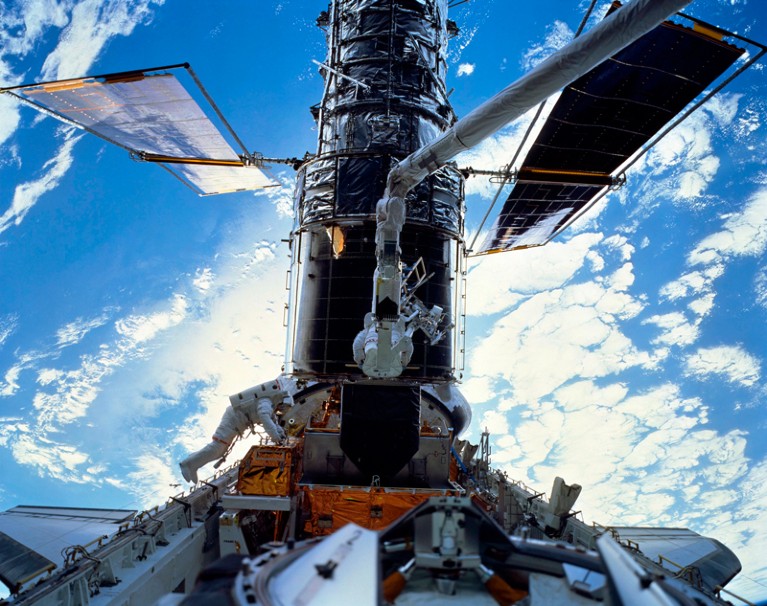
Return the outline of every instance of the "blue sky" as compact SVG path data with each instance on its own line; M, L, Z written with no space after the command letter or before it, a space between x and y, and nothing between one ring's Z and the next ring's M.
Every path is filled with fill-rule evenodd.
M668 137L629 173L629 184L600 203L568 232L544 248L492 256L470 264L467 353L462 390L474 407L473 438L487 425L493 435L493 461L515 478L546 491L556 474L585 486L578 507L589 522L686 526L721 539L741 557L745 570L731 588L753 598L767 597L767 573L759 531L767 527L767 460L764 371L767 354L767 186L764 70L758 65ZM284 291L292 171L277 166L271 174L286 186L261 196L248 193L200 199L159 168L130 161L126 153L0 98L0 464L0 510L19 504L83 505L142 509L179 490L176 461L207 441L232 393L277 375L282 364ZM322 82L311 59L324 59L324 38L313 22L327 2L63 1L5 2L0 10L0 83L8 85L189 61L242 139L267 156L298 156L315 148L316 135L308 107L321 99ZM457 113L463 115L572 36L587 2L546 0L530 4L476 0L452 12L463 33L451 46L449 86ZM764 42L765 22L754 0L695 0L688 12ZM497 168L508 162L530 118L524 118L459 160L476 168ZM494 191L486 180L468 180L468 226L475 229Z

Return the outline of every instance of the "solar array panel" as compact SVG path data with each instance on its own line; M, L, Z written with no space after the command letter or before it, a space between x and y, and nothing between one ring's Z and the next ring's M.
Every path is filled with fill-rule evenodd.
M12 93L37 106L110 142L126 149L137 158L160 163L202 195L263 188L273 184L270 178L257 167L247 166L196 101L173 73L134 73L69 80L15 88Z
M477 254L500 252L545 244L592 204L609 186L622 165L647 144L657 133L738 59L744 50L725 42L717 31L699 27L689 28L667 21L633 43L565 88L528 153L501 211Z
M47 571L52 570L57 566L45 557L22 543L19 542L0 530L0 581L13 590L17 590L27 581Z

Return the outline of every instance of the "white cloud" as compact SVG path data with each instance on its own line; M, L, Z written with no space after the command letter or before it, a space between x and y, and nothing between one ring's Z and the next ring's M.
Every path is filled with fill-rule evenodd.
M465 76L469 76L473 74L475 70L475 64L469 63L463 63L458 66L457 72L457 77Z
M90 319L79 318L72 322L67 324L59 329L56 334L57 340L58 347L65 347L79 343L90 331L103 325L109 320L105 314L100 316Z
M74 446L58 442L36 431L31 431L29 427L17 426L13 437L8 440L9 449L16 461L21 464L37 468L39 474L67 482L80 484L93 482L97 479L82 468L89 462L88 455L81 452Z
M682 198L699 198L704 194L708 185L713 179L719 167L719 162L718 158L709 155L701 159L695 170L687 170L680 175L679 179L678 196Z
M602 234L580 233L564 243L553 242L544 247L482 258L469 274L469 298L467 307L474 323L479 316L504 312L490 328L487 335L470 343L466 391L473 401L487 401L494 397L500 411L519 406L539 407L541 398L576 379L607 377L634 367L651 368L667 353L660 349L654 352L641 351L622 331L622 324L639 316L646 306L645 297L628 292L635 280L632 256L636 249L622 236L616 235L603 239ZM587 281L576 282L580 271L585 274L588 268L601 274Z
M666 284L661 288L659 293L662 298L672 301L685 297L711 293L714 280L723 275L725 268L723 264L714 264L703 269L689 272Z
M743 95L734 93L722 93L716 95L707 101L703 107L705 112L712 116L712 117L719 126L724 127L731 125L738 117L739 106Z
M626 291L634 282L635 278L633 270L633 263L625 263L609 277L609 286L616 291Z
M16 73L15 64L31 52L39 42L45 30L50 27L62 27L66 25L65 2L55 3L44 0L31 0L7 6L3 4L3 9L0 13L0 86L12 86L21 84L24 75ZM17 102L8 95L0 95L0 147L4 146L18 128L21 117ZM11 151L5 147L3 156ZM7 162L5 158L0 163L0 167ZM17 152L13 151L11 157Z
M566 45L573 39L574 33L565 22L555 21L553 25L548 28L546 36L542 43L534 44L529 48L525 54L521 63L525 70L529 70L536 66L552 54Z
M158 495L180 492L171 488L177 485L177 477L168 465L168 460L172 458L169 451L140 454L132 460L134 471L129 472L127 485L120 488L128 488L137 498L140 508L149 509L158 504Z
M735 128L738 138L745 141L762 126L762 113L755 108L750 107L746 107L736 121Z
M28 428L21 417L0 417L0 446L6 447L11 437L20 431L26 431Z
M702 240L692 251L688 257L688 262L692 265L702 264L707 265L714 264L735 256L755 256L763 254L767 248L767 188L763 188L754 193L740 212L734 213L724 218L724 223L721 230L710 235Z
M495 441L493 462L504 466L513 477L546 489L556 474L587 487L577 505L588 519L595 519L604 524L680 525L676 512L682 509L678 494L697 495L702 485L705 498L698 496L684 507L688 518L683 524L710 522L710 516L719 513L720 503L743 491L738 487L749 467L745 454L745 433L738 431L722 433L700 427L708 422L707 407L698 399L683 398L677 385L665 384L633 396L626 385L616 383L600 386L591 381L577 381L559 389L515 420L489 417L496 425L507 429L507 435ZM594 455L593 444L598 444L598 456Z
M629 261L636 249L634 245L630 243L626 237L622 235L615 234L605 238L603 244L611 250L619 251L621 261Z
M20 387L19 382L22 371L32 368L39 361L55 355L54 353L44 353L34 351L23 353L17 356L17 362L8 368L4 376L4 382L0 382L0 396L10 397L16 394Z
M715 97L716 103L710 103L694 113L667 135L636 163L629 176L632 186L621 190L617 195L630 210L630 217L638 223L654 209L665 202L697 209L703 209L715 200L708 190L719 171L721 163L714 149L714 142L725 133L730 134L739 104L740 95L720 94Z
M450 45L448 54L451 63L455 63L459 61L462 53L471 43L479 30L479 25L471 25L467 27L462 27L457 38L452 40Z
M509 433L509 427L507 417L504 413L496 410L488 410L484 412L482 419L483 426L487 428L494 435L502 436Z
M688 374L703 378L709 375L718 375L733 383L738 383L748 387L753 386L760 380L760 363L758 359L747 352L741 346L717 346L719 347L699 348L695 353L685 356L685 367Z
M295 175L284 172L280 172L275 175L269 175L280 185L277 187L272 187L254 192L254 197L266 197L273 206L279 218L292 218L294 201L293 194L295 187Z
M757 274L754 282L755 298L758 304L767 309L767 267L762 267Z
M199 291L204 293L210 289L214 283L215 277L211 269L209 268L205 268L203 269L198 269L195 273L195 277L193 281L193 284Z
M505 388L500 394L508 394L515 403L536 407L540 399L576 377L604 377L635 366L651 366L654 362L649 354L638 349L619 329L619 320L633 317L641 311L642 303L633 298L592 281L535 294L495 323L489 335L475 343L469 361L471 378L486 377L490 380L501 380Z
M712 292L705 295L688 303L688 308L694 313L700 317L704 317L711 313L711 312L714 307L714 302L715 296Z
M162 332L182 322L187 312L186 299L177 294L166 304L168 309L161 309L142 315L131 315L116 322L115 331L118 336L114 344L105 344L100 347L98 354L85 354L80 359L80 368L65 370L46 368L40 370L38 381L43 386L54 390L37 391L33 399L33 406L38 411L37 422L40 431L47 432L57 431L63 425L71 423L87 414L89 408L101 392L101 383L119 367L134 359L143 357L146 353L145 346Z
M661 192L655 191L655 197L660 193L677 202L698 203L717 173L720 165L719 159L713 155L712 137L713 123L708 113L697 112L663 138L642 160L653 172L655 176L665 175L671 178L661 185ZM653 180L653 189L659 185L657 181Z
M539 291L556 287L567 282L584 266L589 254L602 238L601 234L588 233L577 235L565 243L553 242L543 247L524 249L513 253L490 255L471 262L468 275L469 294L467 305L470 312L474 315L493 314L516 305L526 296ZM511 264L508 256L513 254L514 259Z
M42 37L47 29L52 27L59 28L65 27L68 22L67 11L71 9L72 1L52 2L48 0L29 0L29 1L9 6L7 11L2 13L2 26L0 30L0 39L3 43L3 54L25 56L34 50L35 45Z
M497 393L493 386L493 382L491 378L486 376L473 376L461 385L460 390L466 399L474 405L487 401L494 397Z
M117 350L129 350L140 344L152 340L159 333L180 323L188 313L188 301L182 294L175 294L169 303L169 309L148 314L132 315L117 321L115 325L116 332L125 339L118 342Z
M661 298L672 302L687 298L693 298L686 306L696 316L691 319L680 311L654 315L644 320L644 324L654 324L663 330L652 342L663 347L684 347L692 344L700 337L701 321L713 311L716 294L713 283L725 273L727 263L735 257L763 255L767 246L767 189L762 188L754 193L741 211L723 217L722 228L701 240L687 256L687 264L698 267L661 286L659 293ZM753 381L753 377L758 375L758 363L751 358L727 359L737 348L711 348L702 350L686 359L689 374L717 373L737 382ZM760 284L758 274L755 281L756 301L760 301ZM731 119L729 111L721 110L726 119ZM741 369L746 374L740 375Z
M76 77L86 75L99 56L110 39L116 36L128 36L138 24L148 23L152 16L152 5L162 5L164 0L85 0L72 5L67 26L62 30L57 47L47 56L40 75L43 81Z
M0 350L5 342L15 330L18 324L18 314L7 314L4 316L0 316Z
M105 449L132 452L174 449L161 461L165 468L158 486L173 478L177 468L172 461L205 443L216 427L228 402L228 395L278 375L282 363L285 338L282 320L286 292L284 286L285 260L276 254L278 244L262 241L254 244L247 241L258 225L263 231L263 218L258 216L238 223L239 239L231 240L213 256L217 262L188 278L169 299L155 303L151 308L117 318L110 333L105 324L107 313L93 319L78 319L57 331L58 343L67 345L69 354L80 352L76 366L69 366L59 347L47 352L19 353L17 364L6 371L6 383L0 387L10 394L19 392L23 370L36 372L36 391L29 396L34 408L24 423L0 424L0 434L19 463L36 467L38 473L64 480L100 484L117 471L124 474L132 469L108 470L97 477L86 470L93 466L87 453ZM188 408L175 413L186 419L170 439L150 427L147 421L167 408L183 405ZM59 438L76 435L76 428L87 424L100 429L89 434L87 450ZM144 484L124 486L145 503L150 494ZM101 325L98 334L90 331Z
M0 382L0 396L7 397L14 395L18 391L19 387L18 380L21 372L24 368L22 364L17 364L10 367L5 374L2 382Z
M62 178L69 169L73 161L73 147L82 135L74 136L72 128L67 128L64 135L65 139L54 157L43 165L43 175L35 181L23 183L16 186L10 208L0 217L0 234L14 225L19 225L33 206L43 194L56 188Z
M672 312L670 313L653 315L643 321L643 324L648 324L655 325L660 328L662 332L651 341L658 345L683 347L692 344L697 340L700 334L700 317L690 321L685 314L678 312Z
M2 147L5 143L15 132L18 127L20 120L20 114L16 102L6 95L0 95L0 147ZM2 80L2 70L0 70L0 84L5 84Z
M707 531L717 533L722 541L735 552L748 573L739 575L726 587L731 591L755 601L762 599L764 595L764 584L757 581L767 576L767 563L765 563L763 537L756 529L765 528L767 524L767 460L763 460L753 466L740 484L733 499L730 503L738 513L726 525L716 528L707 520L701 520L706 526Z

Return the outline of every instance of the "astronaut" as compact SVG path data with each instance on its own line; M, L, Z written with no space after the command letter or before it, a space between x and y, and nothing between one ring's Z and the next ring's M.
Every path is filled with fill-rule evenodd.
M353 356L355 361L368 376L398 376L409 361L413 352L412 338L407 329L404 318L400 318L394 323L378 327L372 313L367 313L364 320L364 328L355 338L353 342Z
M198 481L197 470L204 465L221 458L227 453L234 439L255 424L259 424L274 443L281 444L286 440L285 430L277 424L274 412L276 406L284 403L289 406L293 405L292 395L298 390L294 379L281 374L277 379L253 387L240 393L230 396L230 405L226 408L220 423L212 437L212 441L201 449L191 454L179 463L182 475L187 482L194 483Z

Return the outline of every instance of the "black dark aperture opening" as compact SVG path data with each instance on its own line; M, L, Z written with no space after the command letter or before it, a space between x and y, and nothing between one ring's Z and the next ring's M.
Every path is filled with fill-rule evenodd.
M342 389L340 446L346 455L371 482L376 475L383 485L406 465L419 449L420 409L420 387L414 386L345 384Z

